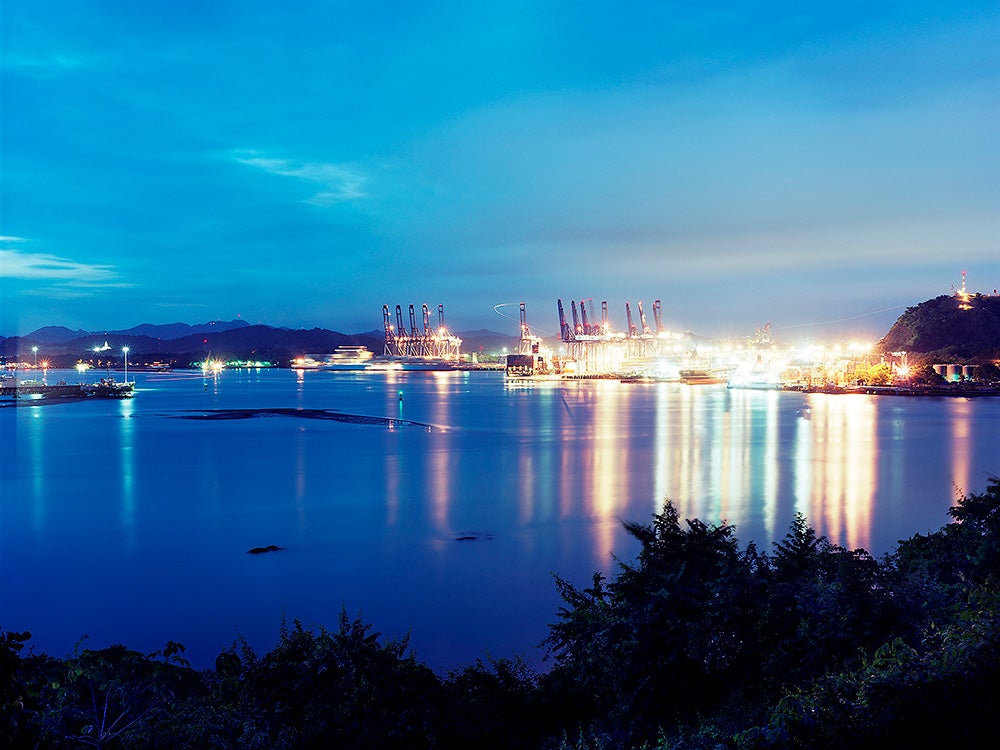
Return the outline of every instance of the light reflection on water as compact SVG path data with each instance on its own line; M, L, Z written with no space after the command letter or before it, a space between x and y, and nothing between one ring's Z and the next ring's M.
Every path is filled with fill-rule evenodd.
M379 375L242 371L204 378L199 374L139 375L136 399L0 408L1 433L14 439L0 454L0 627L33 630L39 648L65 655L85 632L96 646L120 640L147 652L172 639L185 643L195 664L205 665L239 633L260 649L271 645L281 616L333 626L342 606L394 637L411 630L418 655L437 668L467 664L480 655L526 653L532 661L558 606L551 572L585 585L594 570L611 571L614 555L629 560L636 548L621 528L621 520L646 521L670 497L684 517L736 524L738 538L765 548L784 535L796 511L834 542L883 554L899 539L944 525L955 487L972 492L983 488L1000 438L1000 399L903 399L728 390L723 387L588 381L516 385L485 373L391 373ZM177 419L190 410L276 408L336 409L344 413L399 418L438 427L363 425L275 416L217 421ZM288 548L274 555L252 558L245 550L273 543Z

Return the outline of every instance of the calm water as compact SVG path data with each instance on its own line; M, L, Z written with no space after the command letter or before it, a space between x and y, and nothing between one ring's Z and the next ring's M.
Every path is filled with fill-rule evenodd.
M240 633L260 652L272 646L282 617L335 627L341 607L393 637L411 633L418 657L440 670L469 663L478 656L524 654L533 662L559 604L551 576L553 572L580 584L636 551L619 524L622 519L646 521L669 496L687 517L735 523L739 538L763 545L783 536L797 510L835 542L884 554L900 539L946 524L956 487L977 492L1000 467L1000 399L913 399L734 391L717 386L643 385L598 381L513 386L496 373L331 374L266 371L225 371L217 380L196 374L138 374L135 399L0 407L0 628L33 631L36 648L64 656L85 633L94 647L119 642L149 652L170 639L184 643L195 666L205 666ZM401 418L426 425L372 425L282 416L207 421L180 418L214 409L280 408L332 409L349 414ZM272 543L288 549L255 557L245 550Z

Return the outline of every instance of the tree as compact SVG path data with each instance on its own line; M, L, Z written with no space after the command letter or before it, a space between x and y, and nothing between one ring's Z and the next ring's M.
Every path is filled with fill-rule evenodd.
M945 378L934 369L933 365L928 364L921 367L915 371L911 379L914 384L938 386L936 385L944 385L946 382Z
M408 654L408 640L384 640L360 619L350 620L342 610L338 631L308 629L296 620L291 628L282 627L277 646L259 659L245 643L238 643L217 660L217 683L214 691L216 704L229 707L225 722L233 741L244 747L335 747L339 748L432 747L439 725L440 683L432 671Z
M892 376L892 368L888 363L882 362L870 367L864 376L865 384L874 386L887 385L891 382Z
M973 372L973 378L976 382L987 383L994 383L1000 381L1000 367L995 363L991 361L979 365Z

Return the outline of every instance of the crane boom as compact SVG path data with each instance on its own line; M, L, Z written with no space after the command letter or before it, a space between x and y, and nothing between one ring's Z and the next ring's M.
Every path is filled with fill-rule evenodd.
M393 353L392 349L395 344L393 331L388 304L384 304L383 307L384 329L385 338L384 347L384 355L391 356Z
M629 301L625 303L627 321L628 331L628 337L632 338L637 335L637 330L633 322L632 314Z
M640 300L637 304L639 315L642 334L646 335L652 332L649 326L648 327L647 319L643 310L643 302Z
M588 320L586 305L585 300L581 300L580 304L580 308L582 323L582 332L588 335L592 333Z
M662 320L661 300L655 299L653 305L653 311L656 331L658 335L664 331L664 326Z
M557 299L557 303L560 329L560 337L562 341L568 342L574 340L569 326L567 322L564 309L563 304L561 299Z

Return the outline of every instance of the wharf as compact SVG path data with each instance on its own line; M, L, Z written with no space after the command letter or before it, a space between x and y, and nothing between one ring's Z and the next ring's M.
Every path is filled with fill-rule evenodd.
M828 385L822 386L785 386L784 390L796 391L803 393L844 394L887 395L918 397L993 397L1000 396L1000 388L995 387L955 384L956 385L885 386L863 385L841 386Z
M12 378L4 378L0 388L0 397L15 399L26 397L34 397L58 399L101 398L130 398L133 394L134 384L130 382L117 382L109 378L103 379L97 383L87 383L68 384L62 381L52 385L37 381L18 381Z

